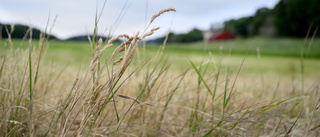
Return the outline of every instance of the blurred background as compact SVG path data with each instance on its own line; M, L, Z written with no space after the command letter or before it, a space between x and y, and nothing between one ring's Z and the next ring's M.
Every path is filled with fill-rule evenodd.
M165 34L170 30L169 42L191 42L203 40L209 41L239 38L246 38L254 36L283 37L303 37L307 35L308 28L312 32L316 29L320 22L320 8L318 8L320 1L316 0L244 0L240 1L236 0L177 0L173 1L169 0L156 1L142 0L99 0L95 1L81 0L57 0L53 1L49 0L2 0L0 7L0 20L1 26L5 26L16 25L15 31L11 37L22 37L29 26L32 25L36 34L38 30L43 31L48 23L51 27L53 20L57 17L52 33L53 37L62 40L66 40L71 39L75 40L87 35L93 33L95 17L97 14L99 18L98 27L98 34L106 36L127 33L132 34L139 31L143 31L152 16L162 9L171 7L176 9L177 13L165 13L170 15L161 16L153 23L151 27L161 26L161 30L147 40L154 42L158 42L162 41ZM6 30L2 27L2 37L7 37Z
M176 136L320 136L320 118L319 112L320 102L320 39L318 29L320 22L320 0L0 0L0 110L0 135L15 136L41 136L75 136L78 131L88 136L159 136L163 135ZM155 27L162 27L142 43L135 41L127 45L120 41L114 41L112 47L105 39L122 34L134 35L138 32L148 32ZM94 36L95 20L97 20L98 37L103 36L105 44L93 40L89 41L87 35ZM157 18L148 26L153 15L166 8L175 8L177 12L167 12ZM30 25L32 29L32 39L30 35ZM52 37L46 37L49 32ZM85 133L92 130L92 134Z

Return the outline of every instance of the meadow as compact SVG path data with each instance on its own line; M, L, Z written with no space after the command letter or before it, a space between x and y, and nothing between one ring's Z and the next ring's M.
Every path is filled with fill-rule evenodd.
M155 32L158 28L152 28L148 33L131 36L122 35L126 40L121 43L112 43L117 37L107 41L82 42L50 40L45 37L39 40L29 39L25 40L5 39L0 40L1 57L0 64L0 134L4 136L319 136L320 120L319 110L320 90L320 39L265 38L261 37L221 42L207 43L202 42L190 43L144 44L139 41Z

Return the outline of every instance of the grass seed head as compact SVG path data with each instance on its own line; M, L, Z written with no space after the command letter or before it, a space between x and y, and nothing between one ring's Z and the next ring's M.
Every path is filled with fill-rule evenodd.
M114 37L109 40L108 43L109 44L113 42L114 42L114 41L119 39L118 35L117 37Z
M144 35L143 34L143 38L144 38L153 34L154 32L151 31L149 32Z
M153 34L154 34L154 32L160 29L160 27L156 27L152 29L151 30L151 31L143 35L142 39ZM139 38L139 40L140 40L140 39Z
M173 8L166 8L168 9L164 9L162 10L158 13L154 15L153 16L151 19L150 24L158 17L162 14L166 12L170 12L171 11L175 12L177 11Z
M99 61L95 62L95 63L92 68L91 71L93 71L96 67L98 65Z
M98 51L99 51L101 46L103 42L102 38L100 38L97 44L97 48L96 46L97 50Z
M107 44L101 51L102 53L105 49L109 48L113 46L113 44Z
M124 57L123 56L121 57L116 61L113 62L113 65L115 65L123 60Z
M119 35L118 37L123 37L129 39L130 38L129 35L125 34L121 34L123 35Z
M156 27L152 29L151 28L151 32L154 32L160 29L160 27Z

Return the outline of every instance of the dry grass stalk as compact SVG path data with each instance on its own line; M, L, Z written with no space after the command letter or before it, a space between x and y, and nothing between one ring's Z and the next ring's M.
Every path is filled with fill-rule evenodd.
M97 62L95 62L91 70L91 71L95 70L95 69L97 66L99 62L98 60Z
M111 60L113 60L116 56L118 54L124 51L125 51L127 45L128 45L132 42L134 38L133 37L129 37L129 39L121 43L114 51L111 57Z
M139 37L139 32L134 36L130 37L127 35L123 34L113 38L108 41L108 45L106 45L100 52L100 48L102 44L102 39L100 39L97 45L97 49L95 55L90 63L90 67L92 64L91 71L95 71L99 63L99 60L101 52L107 48L112 46L111 42L117 40L121 37L124 37L128 39L126 40L119 45L114 51L111 56L110 61L113 61L112 66L111 76L109 76L109 80L104 84L102 85L104 86L100 85L92 84L97 86L98 87L92 89L95 90L89 93L89 94L78 98L85 98L83 99L83 103L87 104L91 104L89 106L85 106L86 112L87 112L81 122L76 131L74 135L80 135L84 128L90 118L90 116L94 111L92 110L95 110L99 108L101 104L102 103L96 100L101 100L104 96L109 97L110 93L104 92L106 93L102 94L99 92L107 91L109 90L100 90L103 89L109 89L114 86L114 81L118 78L124 73L133 57L136 51L138 45L138 41L142 41L142 37ZM113 73L113 66L120 62L122 62L121 66L120 67L116 73ZM93 77L96 79L95 83L98 83L99 79L101 75L102 71L99 67L97 72L101 72L96 76ZM115 61L114 60L117 55L125 50L124 55L124 56ZM152 29L152 33L153 32L159 29L159 27L157 28ZM88 94L87 90L83 90L82 93L83 93L87 92ZM85 97L87 96L92 96L90 97ZM92 94L94 95L89 95ZM92 103L87 103L90 102Z
M114 45L112 44L107 44L107 45L103 47L103 49L99 52L102 52L108 48L112 47Z
M154 15L153 16L151 19L150 24L158 17L162 14L166 12L168 12L172 11L176 12L177 11L173 8L166 8L168 9L164 9L162 10L158 13Z
M111 38L108 42L109 43L115 42L114 41L119 39L119 37L115 37Z
M102 38L100 38L97 44L95 55L93 59L90 64L94 64L92 68L91 67L91 71L93 71L99 63L99 60L98 60L100 57L101 52L100 51L101 46L103 42Z
M105 64L102 68L96 67L100 63L98 59L104 50L113 45L109 43L101 50L102 42L98 42L95 53L91 60L84 77L79 83L75 82L70 92L70 96L66 97L64 86L70 84L68 80L62 79L63 85L57 85L61 90L51 87L47 90L53 91L50 96L40 96L45 91L42 87L50 77L45 75L39 75L39 83L33 89L39 93L34 95L34 107L33 124L28 124L26 114L29 106L28 95L26 88L30 81L26 80L28 74L26 74L27 66L26 59L20 52L16 54L12 51L0 57L3 61L0 70L0 84L0 100L3 104L0 108L0 134L8 136L25 136L30 126L34 136L44 136L47 132L49 136L85 136L92 124L93 130L88 136L115 136L139 134L143 136L159 136L163 133L168 136L214 136L239 136L243 135L252 136L268 136L272 130L272 135L282 136L287 131L287 127L291 125L297 110L302 107L319 109L319 104L312 104L318 99L318 85L309 86L316 92L308 92L296 96L299 100L289 102L281 106L281 98L293 95L288 85L279 85L281 91L273 95L264 93L258 103L250 101L260 92L270 88L257 86L256 78L251 79L247 87L237 86L237 90L244 91L236 93L237 97L232 98L226 110L226 117L221 118L219 112L223 112L221 105L225 79L216 80L216 84L208 84L212 90L217 84L217 97L213 102L208 95L203 84L197 84L195 76L203 77L207 82L214 83L214 77L218 78L228 74L228 72L220 71L220 63L216 66L208 66L208 72L199 70L203 75L188 72L180 85L175 86L181 72L167 73L171 76L166 76L168 66L154 65L154 72L145 67L146 63L139 68L142 72L132 78L132 82L127 82L123 85L118 84L125 81L119 78L129 66L129 64L138 48L139 42L145 37L158 29L154 28L149 33L139 36L139 32L133 36L123 36L129 39L120 44L114 52L116 58L124 50L124 55L117 60L112 59L112 63L107 64L111 58L107 58ZM320 125L310 119L307 108L306 115L301 118L289 135L306 136L304 131L307 130L316 136ZM124 129L120 128L118 132L113 132L118 123L115 119L118 112L121 119L124 119L124 111L128 105L128 101L141 105L133 106L125 122L129 126L125 127L119 124ZM204 108L192 106L196 99L194 90L199 88L199 102ZM143 97L134 98L137 94L135 89L144 85L147 92L141 92ZM89 75L90 70L99 69L94 76L96 81L91 84L93 78ZM159 111L163 106L163 120L159 120ZM108 68L113 66L121 62L121 66L117 66L114 72ZM167 97L172 102L168 108L164 101ZM151 102L155 107L145 107L146 102ZM269 87L274 88L274 83L271 78ZM150 98L148 92L158 94ZM117 94L113 88L121 87ZM163 124L162 128L156 129L159 123ZM306 128L308 120L310 120L310 128ZM49 110L46 106L58 107ZM197 118L196 114L202 114L201 119ZM279 101L273 101L275 97L280 97ZM220 61L212 58L212 63ZM314 121L318 120L319 116L315 115ZM32 52L32 56L36 56L36 52ZM231 87L225 86L229 92ZM63 97L57 99L56 94ZM111 98L112 94L119 98ZM98 122L93 123L96 117ZM103 73L104 69L109 74ZM70 78L70 73L65 75ZM108 75L107 79L102 75ZM119 79L119 83L113 82ZM172 96L175 91L177 95ZM144 128L150 131L143 131ZM109 102L105 103L108 98Z
M137 41L139 33L139 31L133 38L132 42L130 44L129 48L125 54L124 58L124 62L123 60L121 68L117 76L119 76L125 71L129 64L129 63L133 57L134 54L136 50L138 44ZM130 49L131 47L131 51Z
M129 35L125 34L120 34L122 35L119 35L116 37L111 38L108 42L109 44L115 41L115 40L119 40L120 37L123 37L129 39L130 38Z
M123 37L129 39L130 38L129 35L125 34L121 34L123 35L119 35L118 37Z
M143 38L139 37L137 37L137 41L138 40L142 42L143 42Z
M128 99L136 102L141 106L144 104L151 106L153 106L153 105L149 103L143 102L134 98L128 96L117 94L116 94L118 97Z
M152 29L151 28L151 32L154 32L160 29L160 27L156 27Z
M121 57L116 61L114 61L113 65L115 65L123 60L123 57Z
M96 46L97 51L99 51L101 46L103 42L102 38L100 38L97 44L97 48Z
M92 62L94 63L98 58L99 60L100 55L101 51L100 53L100 48L103 42L101 38L100 38L97 44L96 51L94 58Z
M143 35L142 39L153 34L154 34L154 32L158 30L159 28L160 30L160 27L156 27L156 28L151 29L151 31Z
M137 51L139 43L142 42L145 37L150 36L161 27L152 28L149 33L142 35L138 32L133 37L125 34L119 35L110 39L107 44L103 47L103 40L100 38L94 48L93 54L86 70L80 80L74 83L74 85L70 91L70 94L65 97L64 92L60 93L63 95L59 100L50 102L50 104L58 102L58 108L52 111L56 111L52 120L40 121L35 120L31 125L22 125L25 127L31 126L31 130L27 129L35 133L34 136L43 135L47 132L49 136L55 135L62 136L68 136L72 135L79 136L86 132L89 127L95 129L98 124L91 124L94 118L98 118L97 123L102 123L105 117L109 118L110 117L98 115L100 109L102 114L106 114L110 110L110 106L103 108L105 104L113 102L115 108L118 104L115 99L110 97L116 94L115 88L120 87L119 83L122 82L120 79L122 75L128 67L134 56ZM114 51L111 56L106 59L102 68L100 66L100 59L104 50L114 45L111 43L120 38L126 38ZM0 76L0 82L4 81L9 81L8 85L0 85L0 91L1 93L10 95L5 92L15 92L14 85L10 86L14 81L13 76L7 79ZM28 77L21 77L21 87L17 87L16 89L21 88L20 98L18 97L21 101L28 100L23 97L27 96L25 90L26 85L32 81L23 80ZM44 76L39 75L39 84L32 88L42 94L42 85L46 85L45 83ZM50 123L48 131L38 130L40 128L32 126L40 123L46 123L44 122ZM138 100L126 95L118 95L118 97L132 100L139 103L150 105L143 100L141 101ZM7 116L15 117L20 115L20 111L16 110L16 114L10 114L10 115L3 113L1 119L11 119ZM176 10L172 9L167 9L161 11L153 17L152 21L163 13ZM5 68L6 74L8 71L7 62L1 57L3 59L0 71ZM23 68L24 63L18 64L18 60L16 64L21 67L13 70L9 75L14 75L16 70ZM14 123L15 121L20 122L19 120L13 119L6 123ZM35 103L42 99L35 95ZM10 104L16 104L16 102L10 102L2 106L10 106ZM12 132L4 128L0 127L0 131L8 132L6 131ZM110 114L113 115L119 111L113 109ZM120 53L124 55L115 61L115 59ZM37 104L32 108L40 108L43 106ZM20 135L18 134L5 134L9 136ZM22 102L22 105L28 106L28 103ZM37 53L30 52L33 57ZM120 63L122 64L114 68L114 66ZM107 79L103 79L105 75L108 75ZM106 99L112 102L105 103ZM14 132L20 133L20 131L11 130ZM52 112L47 114L51 117ZM120 80L117 86L117 80ZM11 95L15 97L16 93ZM53 89L45 89L48 90L55 90ZM61 86L59 87L65 87L65 85ZM59 116L55 117L57 113ZM5 97L6 100L10 100ZM39 110L40 113L43 110ZM104 72L105 70L109 72ZM3 109L8 109L4 107Z

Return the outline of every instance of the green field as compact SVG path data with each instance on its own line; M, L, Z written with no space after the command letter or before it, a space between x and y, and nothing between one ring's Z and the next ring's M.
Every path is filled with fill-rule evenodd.
M204 42L188 43L167 43L164 52L169 55L176 55L183 56L205 54L211 53L216 56L225 56L229 54L230 50L232 55L244 56L248 51L250 56L256 56L259 54L263 57L272 57L295 58L301 58L301 51L303 50L304 58L311 59L320 59L320 39L308 39L305 41L304 39L282 38L255 37L257 38L245 39L238 39L230 41L220 42L214 42L206 44ZM80 62L88 59L92 53L92 49L89 42L66 41L52 40L49 43L48 58L59 61L60 60L76 62ZM144 49L142 44L140 44L140 50L148 56L148 55L152 56L158 50L161 43L155 44L156 43L145 44ZM28 48L28 41L14 40L15 47L24 49ZM2 39L1 43L3 44L6 42ZM109 52L113 51L111 48ZM38 42L34 42L35 45Z
M197 63L203 61L207 61L213 58L217 61L223 59L223 63L225 66L228 62L236 71L239 68L240 64L248 52L248 56L245 61L245 66L242 72L251 72L247 75L255 75L262 73L271 74L275 76L285 74L289 77L290 73L297 74L301 74L301 51L304 50L303 55L304 55L305 75L317 78L319 76L315 75L320 67L320 39L311 40L309 39L304 43L304 39L276 38L265 38L257 37L259 38L243 39L237 39L233 41L217 42L206 44L204 42L190 43L167 43L163 52L165 56L170 58L170 60L174 66L173 69L189 68L192 66L188 60L188 58ZM48 43L48 47L45 59L46 59L45 63L50 63L54 62L63 66L67 65L73 67L86 66L89 62L93 52L89 42L63 41L53 40ZM159 49L161 44L145 44L147 45L139 44L139 54L134 58L139 58L140 61L153 57ZM26 41L15 40L14 42L17 47L24 49L28 48L28 42ZM104 59L111 54L117 45L107 50L103 55ZM37 44L37 41L33 44Z
M124 74L119 76L124 63L112 64L121 56L125 57L131 52L117 54L114 59L110 61L111 56L120 43L114 43L113 47L107 49L100 54L98 65L94 68L96 61L91 60L97 55L88 42L50 40L39 60L39 41L34 40L31 45L28 41L12 40L13 48L10 48L10 42L4 39L0 41L1 58L0 63L0 101L4 102L0 107L0 117L1 121L0 134L5 134L9 136L21 136L28 133L40 136L52 136L59 135L64 136L79 135L102 136L106 135L117 136L127 136L131 135L146 136L281 136L291 135L300 136L306 135L315 136L319 134L318 130L320 118L316 109L319 105L320 89L320 39L309 40L288 38L268 38L258 37L247 39L237 39L233 41L217 42L206 44L202 42L190 43L167 43L163 51L157 52L164 47L159 44L140 44ZM110 101L103 105L104 100ZM32 53L28 54L30 46ZM105 41L101 48L106 45ZM104 65L107 58L108 62Z

